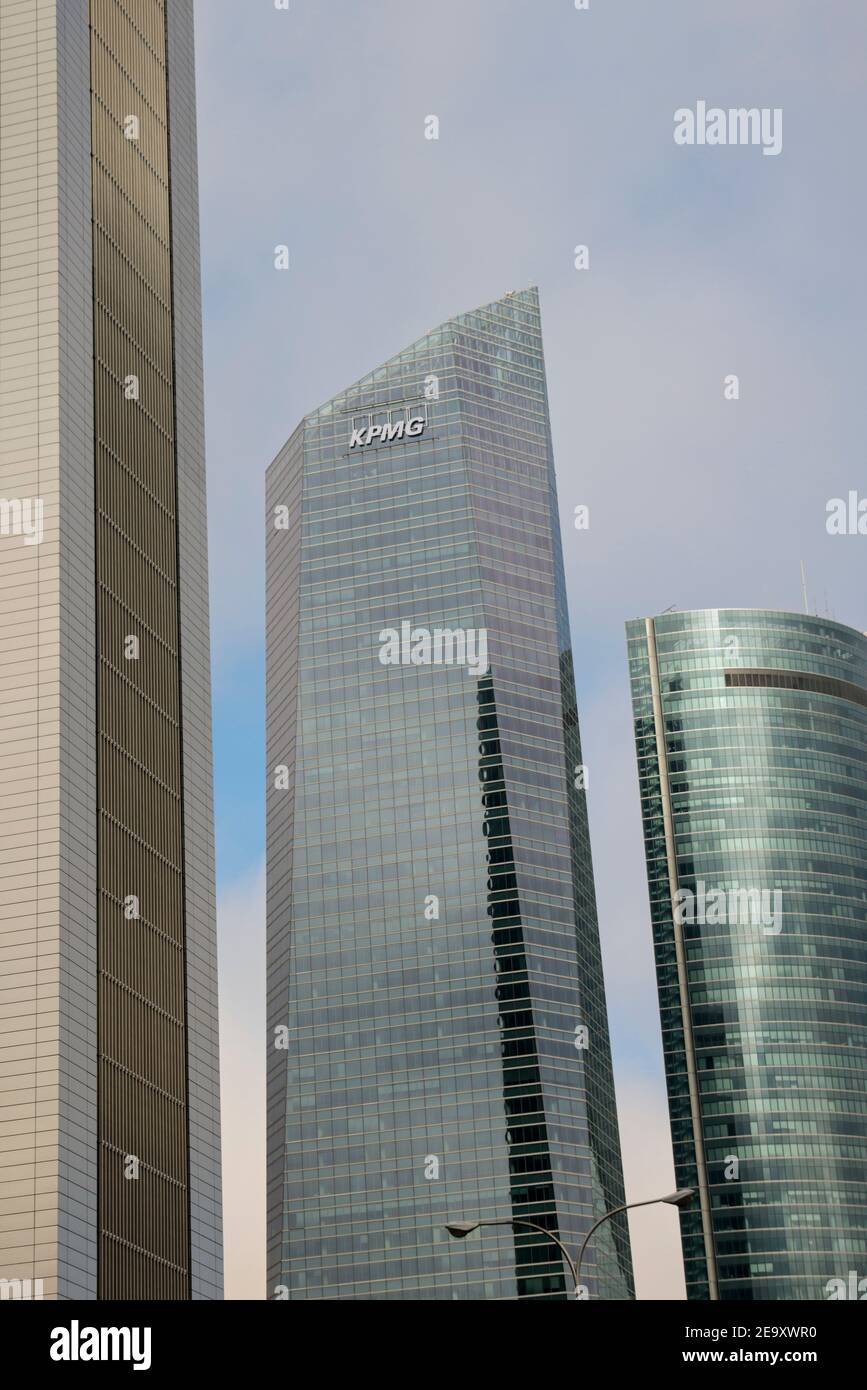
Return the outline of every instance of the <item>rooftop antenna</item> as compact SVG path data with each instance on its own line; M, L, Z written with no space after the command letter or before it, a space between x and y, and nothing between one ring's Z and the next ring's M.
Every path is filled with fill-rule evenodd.
M667 608L663 611L663 615L667 614L676 610L677 604L672 604Z
M807 589L805 565L802 559L800 563L801 575L801 580L804 608L805 614L809 614L809 609Z

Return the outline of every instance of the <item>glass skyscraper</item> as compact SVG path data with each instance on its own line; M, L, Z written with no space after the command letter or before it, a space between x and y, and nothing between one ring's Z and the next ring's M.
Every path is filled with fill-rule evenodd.
M832 620L781 612L722 610L675 613L627 624L642 810L677 1184L699 1187L701 1204L680 1214L689 1298L822 1300L834 1296L835 1281L867 1275L867 1120L864 1113L867 1046L867 637Z
M450 1243L444 1223L470 1217L534 1219L574 1248L595 1217L624 1199L580 750L537 292L528 289L446 322L305 418L269 469L267 489L268 993L268 1297L299 1299L564 1299L570 1293L558 1250L543 1237L498 1226ZM590 1297L630 1298L632 1281L626 1224L622 1219L602 1227L585 1265Z

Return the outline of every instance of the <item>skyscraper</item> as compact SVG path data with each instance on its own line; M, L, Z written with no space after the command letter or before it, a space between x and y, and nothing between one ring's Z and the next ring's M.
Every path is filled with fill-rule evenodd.
M202 403L192 0L0 0L0 687L0 1280L47 1298L220 1298L222 1283L208 608Z
M624 1199L584 791L537 293L529 289L447 321L303 420L269 469L267 488L268 1004L268 1271L270 1298L444 1299L565 1298L568 1287L559 1252L547 1238L496 1226L455 1245L443 1230L447 1219L534 1219L574 1248L594 1218ZM621 1219L602 1228L585 1265L591 1297L630 1298L632 1281L627 1228Z
M780 612L715 610L673 613L627 624L646 855L677 1183L700 1188L701 1205L680 1215L689 1298L824 1300L855 1270L864 1274L867 1245L867 1134L864 1081L867 1052L867 637L829 619Z

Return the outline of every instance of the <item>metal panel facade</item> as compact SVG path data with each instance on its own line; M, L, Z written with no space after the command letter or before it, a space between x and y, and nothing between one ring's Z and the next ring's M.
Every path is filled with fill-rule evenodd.
M196 175L192 0L0 0L0 490L5 500L0 548L0 721L0 1280L31 1280L30 1297L222 1297L218 1063L206 536ZM38 498L44 534L36 545L22 531Z

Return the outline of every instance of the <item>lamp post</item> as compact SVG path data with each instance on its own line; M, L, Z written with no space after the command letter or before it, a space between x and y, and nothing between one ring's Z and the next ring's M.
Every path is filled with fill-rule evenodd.
M578 1287L578 1272L575 1264L567 1249L560 1239L544 1227L533 1222L522 1219L481 1219L476 1221L448 1223L445 1228L453 1238L462 1239L481 1226L504 1226L521 1227L536 1231L558 1246L571 1272L576 1291Z
M618 1214L640 1207L663 1203L681 1208L687 1206L695 1194L695 1189L685 1188L662 1197L621 1205L605 1213L589 1228L580 1248L577 1261L574 1261L560 1239L544 1227L530 1221L519 1218L493 1219L482 1219L447 1223L445 1229L454 1239L463 1239L482 1226L505 1226L520 1227L536 1231L558 1246L568 1266L573 1279L576 1299L579 1293L581 1267L585 1251L591 1237L602 1224Z

